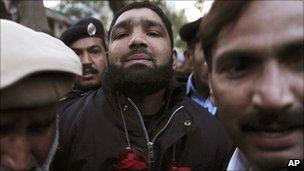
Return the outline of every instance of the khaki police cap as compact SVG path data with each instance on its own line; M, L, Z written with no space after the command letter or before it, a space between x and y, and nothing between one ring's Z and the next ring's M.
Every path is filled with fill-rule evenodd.
M1 19L1 72L0 91L1 89L0 109L20 108L27 107L36 107L55 102L69 91L73 82L74 75L81 75L82 73L81 62L76 54L60 40L41 32L37 32L24 26L11 21Z

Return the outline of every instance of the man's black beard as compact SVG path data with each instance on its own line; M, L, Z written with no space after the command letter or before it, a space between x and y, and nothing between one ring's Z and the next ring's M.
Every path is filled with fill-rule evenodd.
M153 94L167 87L169 83L173 73L171 65L172 61L166 64L161 66L157 66L149 67L145 65L141 64L135 64L127 68L123 68L123 66L118 66L114 64L109 64L108 68L103 77L103 83L104 83L103 87L113 93L118 92L136 101L137 101L148 95Z

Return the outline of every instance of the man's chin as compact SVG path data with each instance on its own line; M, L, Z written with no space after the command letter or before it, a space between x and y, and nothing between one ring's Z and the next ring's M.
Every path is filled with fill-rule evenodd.
M250 165L254 168L256 168L253 170L279 170L286 169L288 165L289 160L292 159L298 159L302 161L303 161L303 148L301 149L296 147L292 147L288 149L280 150L268 150L252 147L248 150L244 150L245 155L249 161Z
M252 165L252 167L257 169L258 170L278 170L282 169L287 168L288 162L290 158L283 156L280 154L274 154L266 153L264 154L257 154L254 159L253 157L250 161L250 158L249 161Z
M129 70L134 70L132 71L137 70L142 70L150 68L155 68L155 66L153 65L148 64L144 63L136 63L128 65L124 64L123 67L124 69Z
M147 67L152 68L154 64L152 61L148 60L131 60L133 61L124 62L123 64L123 68L127 69L127 68L140 66L145 67Z

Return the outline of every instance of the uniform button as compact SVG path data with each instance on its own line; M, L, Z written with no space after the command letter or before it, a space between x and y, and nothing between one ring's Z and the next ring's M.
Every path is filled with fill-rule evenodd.
M127 106L129 105L124 105L123 107L123 111L127 111L129 107Z
M189 120L185 120L184 125L186 126L190 126L191 125L191 121Z

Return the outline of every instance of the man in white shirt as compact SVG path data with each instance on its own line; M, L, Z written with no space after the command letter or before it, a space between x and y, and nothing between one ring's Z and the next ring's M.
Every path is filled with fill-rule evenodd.
M289 161L293 159L299 160L303 167L303 112L304 90L303 57L303 1L215 1L211 11L205 16L200 28L200 35L209 69L209 83L212 97L218 109L218 116L238 147L232 157L227 170L275 170L304 169L300 166L296 167L288 166Z

